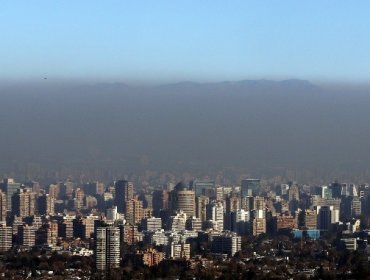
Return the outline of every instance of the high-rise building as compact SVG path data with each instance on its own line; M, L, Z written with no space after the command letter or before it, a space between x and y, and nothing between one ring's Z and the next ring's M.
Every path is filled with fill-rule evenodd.
M260 179L245 179L241 181L241 197L243 198L247 196L255 196L259 193L261 185L260 183Z
M315 210L307 209L306 209L304 213L304 227L309 230L313 229L317 229L317 214Z
M223 201L224 199L224 190L222 186L217 186L215 189L215 197L214 195L215 200L219 201Z
M7 207L6 194L2 191L0 189L0 223L4 223L6 221L7 213Z
M118 268L120 264L120 231L118 227L98 227L96 231L95 242L95 262L97 270L102 271L111 269Z
M229 213L241 209L240 198L241 197L233 196L229 196L226 200L226 213Z
M143 253L143 264L149 266L149 267L157 265L164 259L164 253L162 252L158 252L157 250L150 248Z
M241 200L241 208L247 211L251 211L254 210L254 197L250 196L245 196L247 197L242 197Z
M125 211L127 201L128 201L134 198L134 190L133 183L125 180L120 180L115 183L115 204L117 207L119 213L124 213Z
M57 244L58 236L58 223L55 221L50 221L47 223L46 234L47 232L47 237L46 242L47 244L52 246Z
M7 210L10 211L12 210L12 198L15 193L21 188L21 184L20 183L16 183L13 178L8 178L3 180L2 187L3 191L6 193L7 199Z
M205 190L210 190L214 191L215 189L215 181L211 180L195 180L190 183L190 186L195 193L196 196L206 195L207 191Z
M29 188L24 188L22 189L18 189L16 193L12 196L12 214L18 216L22 217L26 217L31 216L35 214L35 206L36 194Z
M196 197L196 217L200 219L202 221L200 222L205 222L207 219L206 212L207 214L206 208L209 203L209 197L205 196L200 196Z
M6 226L0 226L0 252L5 252L11 249L12 247L12 227Z
M216 201L218 202L213 202L207 205L207 220L211 220L215 222L217 225L217 230L219 231L223 231L224 229L224 210L223 203L220 201Z
M253 230L253 234L254 236L258 236L258 235L266 233L266 218L254 218L252 226Z
M88 239L93 237L94 232L95 228L95 223L99 218L100 217L96 216L90 214L88 216L75 219L73 224L74 228L74 236L77 237L84 239Z
M331 227L331 210L329 206L317 206L318 220L318 229L320 229L322 231L329 231Z
M118 215L117 206L113 206L112 208L107 208L106 211L106 217L108 221L112 221L113 222L117 220L119 216Z
M176 259L190 259L190 244L182 243L183 242L179 243L172 242L171 245L171 255L170 253L171 258Z
M143 206L142 201L135 198L134 200L134 198L127 201L126 200L125 216L126 222L133 225L140 223L143 218Z
M231 257L241 250L241 237L234 233L230 233L229 232L218 235L212 236L212 241L211 250L213 253L226 254L230 256Z
M36 229L32 226L24 225L20 227L19 226L19 230L20 244L24 246L31 247L35 246L36 234Z
M150 231L154 231L161 230L162 228L162 219L160 218L152 217L143 220L143 226L144 230Z
M48 191L49 195L55 199L58 199L59 197L60 189L60 185L58 184L51 184L50 186L49 184L49 189Z
M153 192L152 199L152 205L155 215L157 215L159 214L161 210L165 210L168 209L169 205L168 206L169 200L169 195L168 191L164 190L156 190Z
M253 198L253 209L250 210L261 210L265 212L266 208L266 205L265 198L260 196L257 196Z
M59 192L60 198L65 199L72 199L73 192L74 188L74 183L69 180L68 180L63 183L59 184Z
M250 211L247 211L243 209L238 209L238 210L231 212L230 213L230 230L237 233L241 235L245 235L249 232L250 224L249 225L250 217Z
M84 205L84 199L85 195L84 191L80 188L76 188L73 192L74 200L74 209L79 209L83 207Z
M67 216L63 216L63 221L59 224L58 229L59 233L58 234L59 236L68 239L70 239L74 237L74 221L76 218L76 216L72 215L65 215Z
M171 208L173 212L180 210L184 211L187 215L188 217L195 216L195 194L188 186L181 182L177 184L172 192L171 191L170 200Z
M352 197L351 206L351 211L352 217L359 217L361 214L361 199L358 197Z
M193 231L197 231L197 232L202 230L202 221L200 219L193 216L193 217L188 218L186 221L186 229L189 230Z
M122 230L123 239L122 237L123 242L127 243L128 245L132 245L140 241L142 241L142 236L141 232L138 231L138 227L135 225L125 224L123 227L123 232Z
M327 186L322 186L321 188L321 192L322 198L328 199L332 199L332 190Z
M180 231L185 230L186 223L187 217L186 213L183 211L179 211L175 216L171 216L170 219L170 230L175 231Z
M342 187L340 183L336 182L335 182L331 184L330 184L329 188L331 189L333 199L334 198L339 198L341 197L341 193Z
M47 194L44 194L38 197L38 210L40 215L53 215L55 211L54 209L55 205L55 200L51 195Z
M105 188L103 183L101 182L90 182L84 185L84 191L86 195L93 195L97 194L99 195L103 195L104 191Z
M288 193L289 201L299 201L300 199L300 195L299 188L297 184L294 184L289 188Z
M283 230L297 228L297 223L295 217L287 213L283 213L285 214L280 214L280 215L276 217L276 230L277 232L281 230Z

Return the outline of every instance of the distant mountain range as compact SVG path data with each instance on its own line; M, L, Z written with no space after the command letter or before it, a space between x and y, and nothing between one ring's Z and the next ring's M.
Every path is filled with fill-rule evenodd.
M359 89L328 90L304 80L273 81L269 80L244 80L235 82L203 83L185 82L155 86L130 86L120 83L83 86L64 85L0 87L0 132L0 175L41 176L48 174L83 174L88 177L118 177L129 173L138 174L147 170L162 172L188 173L200 176L229 172L234 179L241 173L256 177L270 177L279 176L303 180L313 180L319 178L354 178L360 180L370 179L370 127L368 123L370 116L370 91L366 88Z

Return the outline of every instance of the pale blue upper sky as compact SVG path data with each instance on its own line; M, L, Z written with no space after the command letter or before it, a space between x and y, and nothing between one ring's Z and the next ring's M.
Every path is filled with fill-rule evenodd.
M253 78L300 78L314 80L345 81L367 81L370 76L370 1L281 1L199 1L105 1L101 0L57 1L3 0L0 5L0 79L38 79L45 76L57 79L96 79L106 81L138 82L143 81L156 82L190 80L201 81L234 80Z

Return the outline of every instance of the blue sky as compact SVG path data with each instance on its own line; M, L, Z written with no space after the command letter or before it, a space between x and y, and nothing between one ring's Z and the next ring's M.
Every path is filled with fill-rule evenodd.
M270 78L274 79L299 78L321 81L336 81L365 82L370 76L370 1L214 1L90 1L21 1L13 0L0 2L0 79L21 80L36 80L44 76L57 79L72 79L132 82L161 82L187 80L206 81L234 80L256 78Z

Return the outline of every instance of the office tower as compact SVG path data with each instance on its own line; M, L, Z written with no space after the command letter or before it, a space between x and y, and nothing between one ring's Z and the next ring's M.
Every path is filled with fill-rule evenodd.
M152 199L152 205L155 215L158 215L161 210L165 210L168 209L169 198L169 194L168 191L164 190L156 190L153 192Z
M204 222L207 220L206 211L206 207L209 203L209 198L206 196L198 196L200 197L196 197L196 217L200 219L203 223Z
M44 194L38 197L38 210L40 215L52 215L54 214L55 200L51 195L47 194Z
M19 230L20 244L24 246L31 247L35 246L36 234L36 229L32 226L26 225L22 225L24 226L19 227Z
M126 206L126 202L134 198L134 192L133 183L125 180L120 180L115 183L115 204L117 207L119 213L124 213L125 211Z
M217 230L219 231L223 231L224 229L224 210L223 203L220 201L216 201L218 202L211 202L211 203L207 205L207 220L211 220L215 222L217 225Z
M232 258L235 254L241 250L241 237L234 233L228 232L227 233L219 234L221 235L212 236L212 240L211 249L212 253L225 254L226 254Z
M11 249L12 247L12 227L4 226L0 226L0 252L5 252Z
M135 198L136 199L131 199L127 201L126 200L125 218L127 223L134 225L140 223L143 217L143 208L142 201L139 200Z
M206 195L208 189L214 191L215 189L215 181L211 180L195 180L190 183L190 186L195 193L196 196Z
M335 182L331 184L330 183L329 189L331 189L333 199L334 198L339 198L341 197L341 193L342 187L340 183L336 182Z
M0 190L0 223L2 223L6 222L7 212L7 208L6 193Z
M258 179L245 179L241 181L241 197L243 198L247 196L255 196L259 193L261 185L260 184L260 180Z
M15 183L14 179L10 178L8 178L3 180L2 188L5 193L6 193L7 200L7 209L8 211L12 211L12 198L15 193L21 188L21 184L19 183Z
M143 229L149 231L154 231L161 230L162 228L162 219L160 218L152 217L143 220Z
M320 229L322 231L329 231L331 226L331 211L329 206L317 206L318 220L318 229Z
M174 189L171 193L170 197L171 203L170 201L172 212L174 212L180 210L184 211L187 215L188 217L195 216L195 195L194 191L190 190L188 186L181 182L181 183L177 184Z
M95 244L95 262L97 270L101 271L110 269L119 268L120 262L120 231L118 227L100 227L96 229Z
M22 189L18 189L17 192L13 195L12 200L12 214L23 218L29 216L31 216L35 214L35 206L36 194L32 192L32 189L28 188L24 188Z

